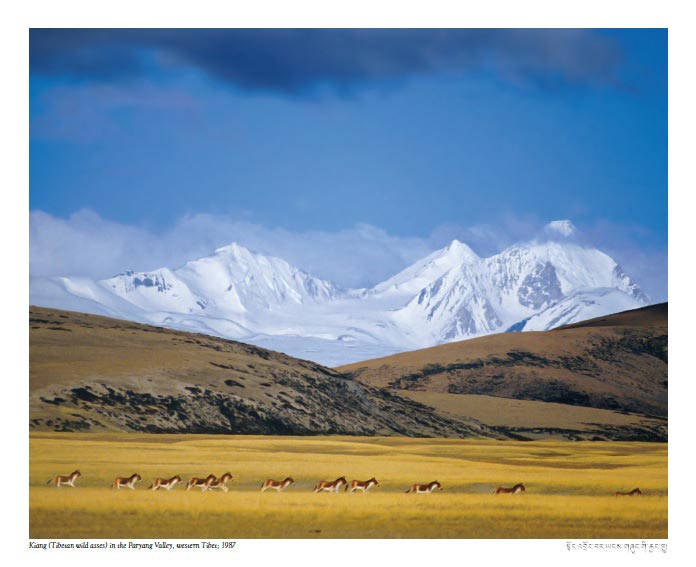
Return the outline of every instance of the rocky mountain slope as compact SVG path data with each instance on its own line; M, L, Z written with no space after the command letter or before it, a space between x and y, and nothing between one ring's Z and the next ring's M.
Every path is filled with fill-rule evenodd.
M288 434L301 435L326 434L461 437L505 437L473 420L443 414L412 400L357 382L338 372L311 362L229 340L92 315L30 306L30 429L35 430L68 431L132 431L198 433Z

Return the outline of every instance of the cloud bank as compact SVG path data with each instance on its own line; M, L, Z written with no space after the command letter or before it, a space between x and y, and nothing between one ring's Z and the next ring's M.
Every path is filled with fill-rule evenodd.
M96 212L81 210L65 220L40 211L33 211L30 216L30 273L34 276L57 275L74 275L105 278L126 270L148 270L166 266L175 268L189 260L210 255L216 248L235 242L265 255L280 257L314 275L334 281L346 287L363 287L389 277L407 265L428 254L432 250L425 239L392 237L382 230L368 225L359 225L349 230L330 232L315 231L293 232L280 228L271 229L263 226L222 216L199 214L184 217L168 229L160 233L103 219Z
M32 75L69 78L80 81L117 82L184 69L196 69L213 79L245 91L263 91L289 95L305 95L323 89L346 94L368 85L432 74L458 75L475 72L490 72L503 81L544 86L563 84L615 84L622 55L615 41L595 30L579 29L31 29L30 34L30 70Z
M336 232L316 231L293 232L282 228L271 228L221 215L196 214L184 217L168 229L158 232L106 220L93 211L81 210L64 219L38 210L30 213L30 275L35 276L85 276L102 279L127 270L143 271L164 267L177 267L189 260L207 256L219 247L235 242L264 255L277 256L316 276L333 281L347 288L370 287L392 276L409 265L448 243L455 238L470 245L480 255L489 256L516 242L527 240L543 234L545 222L532 217L505 216L494 223L471 226L443 225L426 237L402 237L388 234L380 228L364 224ZM636 245L641 228L599 223L582 233L581 242L601 249L618 261L655 301L667 300L667 251Z

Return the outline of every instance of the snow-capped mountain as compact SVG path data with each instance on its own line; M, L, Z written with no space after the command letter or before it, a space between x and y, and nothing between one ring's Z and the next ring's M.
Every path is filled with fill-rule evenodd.
M480 259L470 247L454 239L447 247L436 251L425 258L413 264L394 276L377 285L371 290L372 294L410 299L428 285L458 266L478 263Z
M126 272L106 280L97 281L86 278L32 278L30 287L32 304L83 311L234 338L333 365L509 330L541 330L648 304L648 298L615 261L601 251L577 243L576 230L570 221L549 222L540 239L514 245L491 257L481 258L470 247L456 240L368 290L344 290L334 283L314 277L278 258L259 255L235 243L217 250L211 256L191 261L175 269L163 268L149 272Z
M504 330L515 324L541 313L564 300L572 304L574 295L579 290L614 289L626 299L620 304L629 310L647 304L649 300L639 287L612 258L598 250L582 246L571 239L577 231L570 221L554 221L545 228L545 238L512 246L498 254L487 258L480 258L466 245L456 241L375 288L382 293L395 292L402 287L408 290L409 299L404 307L396 311L394 317L403 327L416 329L410 334L420 334L423 344L434 344L473 337ZM569 312L577 314L575 321L582 320L585 310L578 307ZM614 303L606 301L598 302L606 307L604 314L612 313ZM558 325L570 322L566 317ZM582 302L578 295L574 301ZM549 323L548 329L557 325Z
M281 259L254 253L234 242L228 246L217 249L212 256L188 262L174 271L164 268L151 272L127 272L99 283L115 294L145 310L168 311L179 313L202 313L208 309L217 314L235 315L277 308L287 304L304 304L308 302L322 302L336 298L342 294L340 288L332 283L312 276Z

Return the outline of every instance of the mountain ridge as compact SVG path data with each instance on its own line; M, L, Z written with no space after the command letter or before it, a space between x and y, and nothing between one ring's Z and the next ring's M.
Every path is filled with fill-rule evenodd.
M236 341L82 313L30 306L29 424L32 431L119 431L124 432L313 435L321 434L513 439L618 440L666 441L667 346L665 305L627 312L552 331L528 333L504 333L439 346L335 369Z
M33 304L95 313L250 342L334 366L371 357L509 330L542 330L586 318L649 304L649 298L615 261L601 251L578 244L574 239L576 231L568 221L553 221L546 231L555 237L516 244L491 257L481 258L467 245L456 240L369 289L351 290L298 269L282 259L255 253L236 243L216 249L212 255L187 262L175 269L163 268L147 272L128 271L102 281L67 277L31 278L30 293Z
M439 413L417 402L359 383L340 373L312 362L235 341L83 313L29 306L30 349L29 404L30 431L120 431L124 432L319 435L391 435L429 437L506 437L472 419L455 417Z
M546 331L523 333L501 333L342 366L336 369L363 383L386 389L440 409L464 408L473 395L539 403L559 403L568 406L609 410L625 414L635 414L664 422L651 434L657 439L666 440L668 373L668 305L664 303L596 318ZM480 419L474 408L469 415Z

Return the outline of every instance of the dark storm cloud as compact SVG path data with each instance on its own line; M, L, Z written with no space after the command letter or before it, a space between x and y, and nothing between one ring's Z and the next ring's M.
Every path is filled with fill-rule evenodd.
M341 92L386 80L435 73L460 74L475 71L492 72L502 79L516 83L549 84L611 84L615 82L621 52L611 38L597 31L583 30L389 29L385 30L361 29L153 29L33 29L30 34L30 64L32 74L63 77L78 80L111 82L162 72L175 67L194 67L216 79L245 90L301 94L325 87Z

